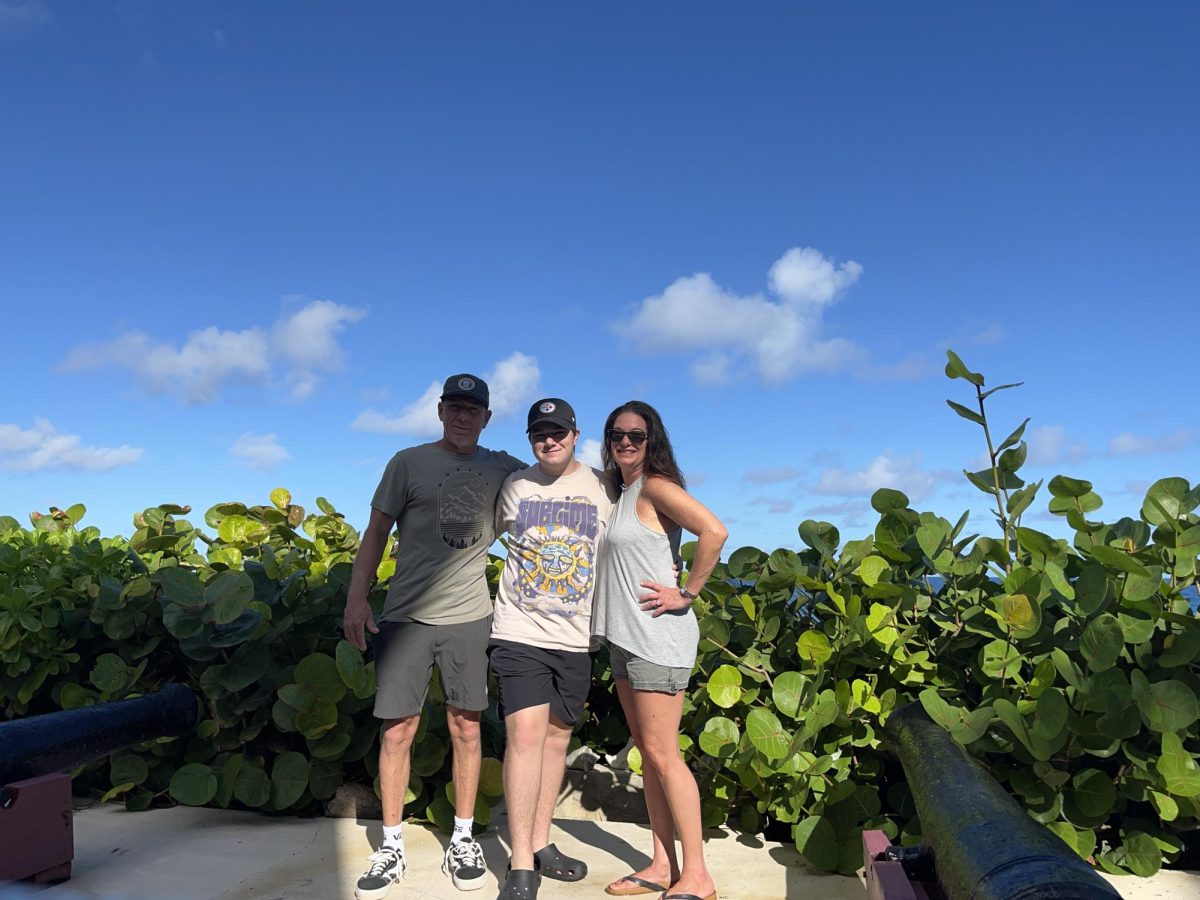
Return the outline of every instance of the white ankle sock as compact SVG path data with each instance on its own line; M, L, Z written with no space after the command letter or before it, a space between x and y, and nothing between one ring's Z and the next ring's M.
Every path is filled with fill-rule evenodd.
M451 839L455 841L469 839L472 837L473 817L464 819L454 816L454 827Z
M402 851L403 849L402 824L394 826L383 826L383 839L382 844Z

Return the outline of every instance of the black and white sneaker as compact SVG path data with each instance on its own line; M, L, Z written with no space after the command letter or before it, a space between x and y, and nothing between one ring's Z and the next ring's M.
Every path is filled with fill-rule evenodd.
M404 877L406 862L402 851L389 846L383 846L369 857L369 868L356 882L355 897L359 900L381 900L390 892L392 885Z
M487 876L487 871L482 848L473 837L461 839L452 839L446 850L442 870L449 875L455 887L463 891L475 890L483 887Z

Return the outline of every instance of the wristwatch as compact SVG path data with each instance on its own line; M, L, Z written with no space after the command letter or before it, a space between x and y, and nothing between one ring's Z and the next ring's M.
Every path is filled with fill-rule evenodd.
M685 599L689 601L695 599L697 595L685 587L678 588L680 596Z

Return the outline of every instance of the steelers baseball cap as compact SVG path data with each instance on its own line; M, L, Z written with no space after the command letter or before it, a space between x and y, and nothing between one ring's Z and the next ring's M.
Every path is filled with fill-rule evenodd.
M486 382L474 375L464 373L449 377L444 384L443 392L440 399L444 401L453 398L465 398L481 404L485 409L489 407L489 390Z
M575 412L568 402L560 398L546 398L536 401L530 408L527 419L527 432L531 431L536 426L546 424L558 425L573 431L577 429Z

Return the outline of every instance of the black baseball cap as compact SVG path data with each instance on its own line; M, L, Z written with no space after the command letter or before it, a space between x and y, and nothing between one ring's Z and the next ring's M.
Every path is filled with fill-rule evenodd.
M445 382L440 400L446 400L459 397L470 399L482 405L485 409L489 407L489 390L486 382L474 375L464 373L449 377Z
M575 412L568 402L560 398L545 398L535 402L529 410L527 420L527 432L531 431L536 425L551 424L566 428L573 431L577 429Z

